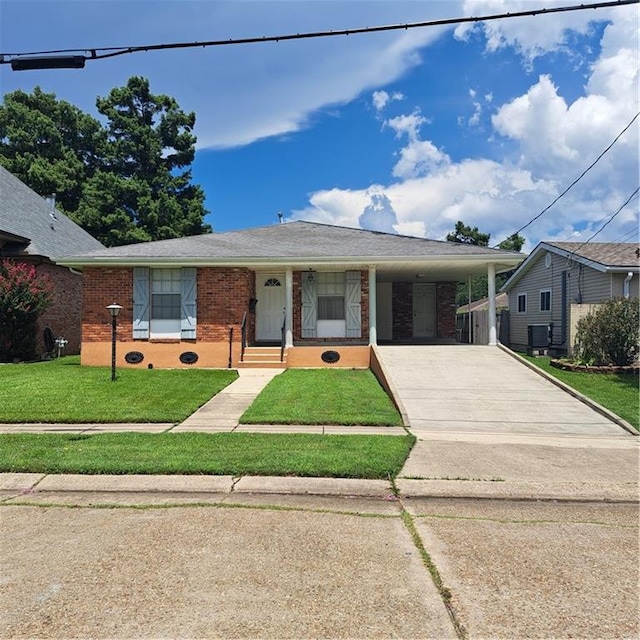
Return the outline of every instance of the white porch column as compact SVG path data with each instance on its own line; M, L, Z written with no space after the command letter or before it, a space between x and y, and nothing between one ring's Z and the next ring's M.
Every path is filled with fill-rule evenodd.
M377 322L376 309L377 305L376 296L376 284L377 280L376 275L376 266L369 266L369 344L373 346L377 345Z
M489 345L493 346L497 345L496 314L496 302L495 279L495 264L488 264L487 268L488 282L489 312Z
M293 347L293 334L292 330L293 316L293 272L292 268L287 268L285 272L285 347Z

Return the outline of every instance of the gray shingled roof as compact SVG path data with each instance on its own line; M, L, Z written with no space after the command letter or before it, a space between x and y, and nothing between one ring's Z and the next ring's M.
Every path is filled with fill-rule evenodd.
M553 242L540 242L504 285L502 289L508 292L528 271L539 260L539 256L548 252L554 253L602 272L640 272L639 245L635 243L605 243Z
M51 215L51 207L48 202L7 170L0 166L0 236L4 235L7 240L12 240L11 244L4 247L3 253L22 253L47 257L73 255L105 248L102 244L62 213L56 210L54 219Z
M87 264L106 258L113 262L144 259L176 259L183 258L217 260L249 259L342 258L423 258L429 256L449 256L453 257L478 256L513 257L522 255L478 246L433 240L309 222L298 221L255 228L122 246L89 253L78 257L86 260Z
M549 245L608 267L633 267L637 268L640 261L638 253L640 246L636 243L589 243L565 242L546 242L545 244Z

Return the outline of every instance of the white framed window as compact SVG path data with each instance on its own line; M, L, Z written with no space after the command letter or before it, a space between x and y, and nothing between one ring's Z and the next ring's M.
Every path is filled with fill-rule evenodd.
M165 338L170 339L196 339L197 323L197 269L193 267L151 269L147 267L133 267L133 339Z
M551 290L547 289L548 290L540 290L540 301L539 310L542 312L547 312L551 311Z
M181 268L176 268L151 269L150 290L150 338L180 338L181 334Z
M526 293L520 293L517 297L517 312L520 313L526 313L527 309L527 297Z
M318 280L317 315L317 320L345 320L345 277L344 273L334 273L318 273Z

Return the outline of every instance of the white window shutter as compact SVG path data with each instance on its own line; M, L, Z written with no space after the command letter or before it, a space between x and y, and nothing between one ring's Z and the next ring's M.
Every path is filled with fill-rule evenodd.
M317 335L317 287L316 274L312 273L304 272L302 274L302 338L315 338Z
M196 290L197 268L182 268L181 273L181 339L196 339L197 311L197 299Z
M133 338L142 339L149 339L149 314L150 294L149 269L144 267L135 267L133 270Z
M355 338L361 337L361 275L359 271L346 271L346 278L345 302L346 308L346 337Z

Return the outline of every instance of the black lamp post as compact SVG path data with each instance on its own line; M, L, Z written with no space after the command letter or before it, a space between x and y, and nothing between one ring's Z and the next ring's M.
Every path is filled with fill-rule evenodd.
M112 321L112 333L111 366L111 381L115 381L116 377L116 325L117 317L119 313L122 308L120 305L114 303L106 307L109 311Z

